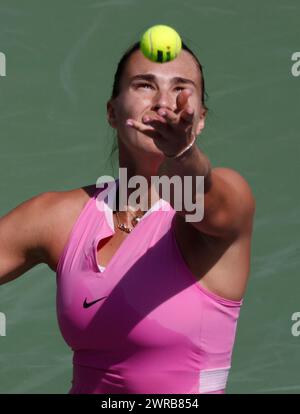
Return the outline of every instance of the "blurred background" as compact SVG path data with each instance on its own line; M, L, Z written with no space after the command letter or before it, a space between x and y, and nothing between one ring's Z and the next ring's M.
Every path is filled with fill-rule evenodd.
M154 24L165 24L174 27L203 64L209 111L205 129L197 141L200 148L211 160L213 167L221 166L235 169L247 179L256 197L257 206L252 247L251 275L238 326L227 393L299 393L300 337L292 335L292 314L300 310L300 265L299 129L300 77L292 74L292 54L300 51L300 3L296 0L239 1L235 0L151 0L51 0L0 0L0 51L6 56L6 76L0 76L0 217L20 203L40 193L48 191L62 191L94 183L101 174L117 176L118 168L117 152L110 162L110 152L114 142L114 132L106 120L106 103L110 96L117 64L127 48L139 39L145 30ZM58 328L55 303L56 287L55 274L45 265L39 265L14 281L0 287L0 311L6 315L6 336L0 336L0 393L67 393L71 385L72 371L72 353L65 343Z

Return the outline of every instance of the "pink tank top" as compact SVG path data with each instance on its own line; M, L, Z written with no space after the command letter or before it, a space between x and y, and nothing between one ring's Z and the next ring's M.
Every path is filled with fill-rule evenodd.
M163 198L157 201L122 243L102 273L97 262L97 247L100 240L114 234L113 212L107 197L101 200L102 189L96 188L94 195L88 200L76 221L59 261L57 269L57 313L59 326L64 339L73 351L73 382L69 393L130 394L185 394L224 393L230 367L238 317L242 302L225 299L205 289L195 277L183 259L175 238L174 225L175 210Z

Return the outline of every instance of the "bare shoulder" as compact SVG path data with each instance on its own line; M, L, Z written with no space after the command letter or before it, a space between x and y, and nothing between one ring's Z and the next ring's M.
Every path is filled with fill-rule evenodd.
M255 210L255 198L252 190L247 180L238 172L233 169L225 167L217 167L212 169L212 174L217 177L226 184L225 188L227 188L231 195L235 195L242 201L241 206L251 211Z
M40 194L39 199L39 207L41 214L41 218L44 217L44 213L46 214L46 218L49 219L49 216L54 215L62 216L66 214L66 213L70 214L74 211L80 210L93 194L96 188L96 185L88 185L90 186L81 187L64 191L51 191Z
M23 274L37 264L44 263L48 264L51 269L56 270L55 266L74 223L80 212L95 190L96 186L92 185L68 191L62 191L46 192L38 194L20 203L6 214L0 218L0 284L6 283L11 281Z
M223 239L235 240L246 234L251 233L256 206L255 198L252 190L246 179L238 172L230 168L220 167L212 169L209 179L208 188L205 194L205 213L204 218L196 227L202 232Z
M65 191L52 191L43 193L39 197L37 216L39 223L41 241L45 254L45 258L44 262L55 272L56 266L65 244L76 221L85 205L93 195L96 189L96 185L90 185Z

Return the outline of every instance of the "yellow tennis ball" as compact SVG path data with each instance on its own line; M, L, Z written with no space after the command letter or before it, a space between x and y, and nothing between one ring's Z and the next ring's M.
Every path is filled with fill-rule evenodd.
M140 43L140 48L145 57L152 61L160 63L164 63L175 59L181 51L182 45L181 37L179 35L174 29L168 26L164 25L156 25L149 28L142 36Z

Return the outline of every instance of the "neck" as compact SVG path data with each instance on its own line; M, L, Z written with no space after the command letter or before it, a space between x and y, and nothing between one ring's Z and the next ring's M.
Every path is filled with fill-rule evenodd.
M125 182L120 180L120 187L126 186L126 191L127 197L125 197L125 203L121 199L120 209L125 204L128 206L133 207L129 200L130 195L140 187L138 184L136 188L132 188L128 186L129 181L132 177L137 176L144 177L147 183L146 189L143 194L139 191L140 196L136 200L143 208L136 210L144 213L152 207L159 198L159 196L155 189L155 187L152 183L151 177L158 175L159 168L164 159L164 157L157 154L141 152L138 154L128 154L127 149L119 146L119 168L123 168L126 169L126 175Z

